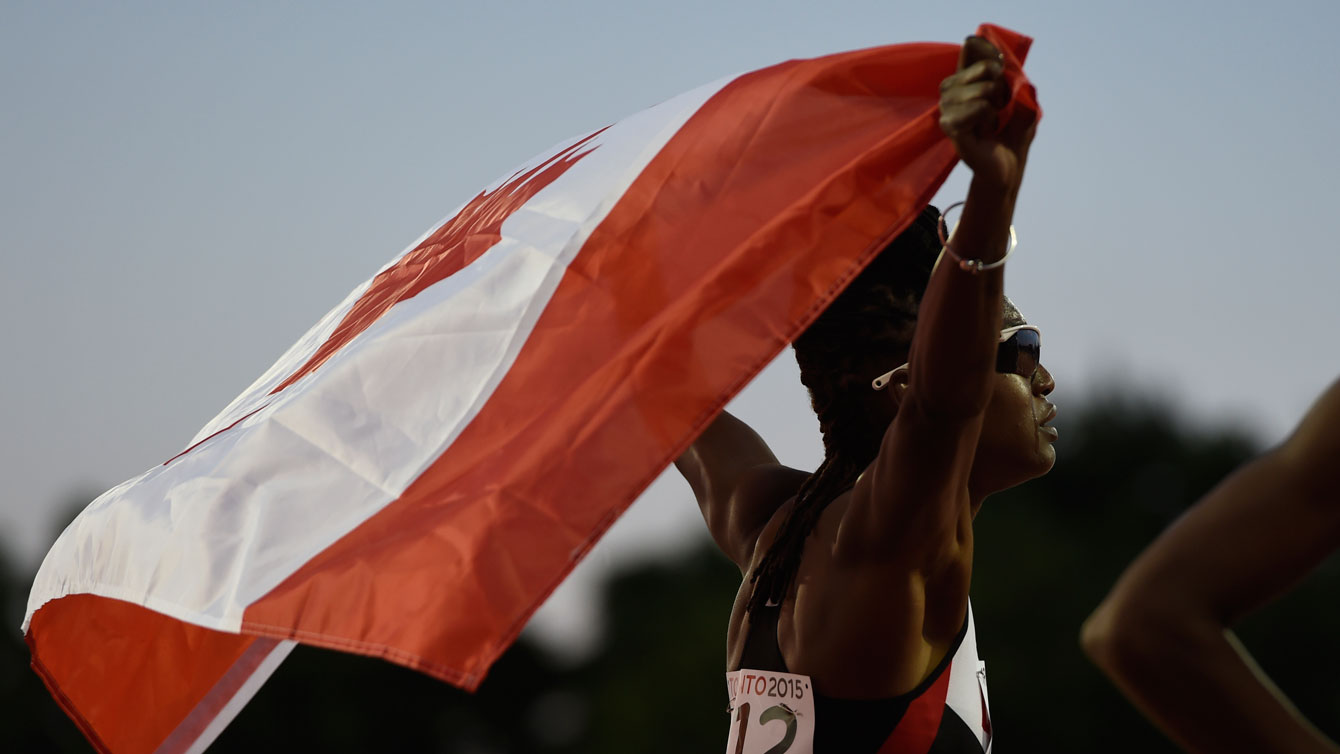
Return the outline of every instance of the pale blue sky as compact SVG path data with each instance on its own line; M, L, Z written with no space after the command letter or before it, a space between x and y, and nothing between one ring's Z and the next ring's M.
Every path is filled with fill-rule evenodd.
M195 432L344 294L480 187L540 150L712 79L792 58L900 41L957 41L986 19L1036 37L1027 68L1046 109L1016 220L1022 244L1007 272L1009 293L1046 334L1045 360L1057 377L1060 409L1107 383L1160 391L1197 420L1243 424L1277 441L1318 392L1339 373L1340 253L1331 231L1337 200L1336 2L735 2L501 2L456 8L447 3L70 3L9 1L0 6L0 311L5 327L0 434L0 533L29 566L46 550L53 510L78 491L100 491L176 453ZM819 460L815 427L786 356L735 404L795 466ZM639 504L584 570L588 578L623 552L702 534L686 489L670 480ZM962 195L964 176L957 172L941 195L944 204ZM559 596L579 605L590 589L579 581Z

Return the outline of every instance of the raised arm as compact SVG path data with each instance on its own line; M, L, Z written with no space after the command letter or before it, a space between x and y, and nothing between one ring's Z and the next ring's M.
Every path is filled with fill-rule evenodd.
M971 36L961 48L959 71L942 83L941 126L973 173L960 220L948 244L953 253L942 256L933 273L921 305L909 361L909 379L905 400L921 412L939 417L963 418L981 415L990 397L997 337L1001 326L1004 266L976 273L963 270L954 257L992 263L1006 254L1013 213L1035 127L1033 114L1020 108L1000 133L996 133L998 114L1008 103L1010 92L998 51L984 39Z
M1340 382L1336 383L1319 399L1287 442L1235 472L1175 523L1133 562L1082 629L1082 644L1091 658L1157 725L1189 751L1225 753L1340 752L1338 748L1313 728L1258 668L1227 627L1294 584L1340 546Z
M758 533L776 510L799 486L807 475L803 472L780 465L769 447L753 429L724 410L674 464L690 484L714 541L743 571L747 568Z
M992 396L996 348L1002 320L1003 266L975 272L963 269L954 257L992 263L1006 254L1011 220L1035 126L1035 112L1016 107L1013 119L998 129L998 117L1011 95L998 51L985 39L971 36L962 47L958 71L942 84L941 126L973 174L960 221L948 243L954 254L942 253L921 303L905 379L890 386L899 407L875 461L853 488L853 501L842 521L835 552L856 563L893 557L924 562L938 559L955 541L955 531L970 505L966 489L984 411Z
M961 255L989 263L1003 256L1015 200L1033 130L1033 116L1022 107L1004 129L997 129L997 112L1009 102L1009 90L1000 53L986 39L971 36L963 45L957 72L942 85L941 126L975 174L952 245ZM937 446L954 445L960 438L976 434L972 422L988 401L1001 314L1002 274L998 268L974 275L948 263L935 270L921 309L932 313L919 325L913 345L913 396L919 410L929 417L951 416L958 424L947 432L944 425L909 427L905 434L923 434L926 429L946 435ZM808 474L781 466L761 439L747 426L724 412L675 464L693 488L714 540L743 570L747 570L759 532L777 510L799 488ZM942 479L941 468L951 468L963 459L959 455L939 453L927 471ZM890 541L878 531L865 529L862 536L884 550ZM943 349L917 343L940 343Z

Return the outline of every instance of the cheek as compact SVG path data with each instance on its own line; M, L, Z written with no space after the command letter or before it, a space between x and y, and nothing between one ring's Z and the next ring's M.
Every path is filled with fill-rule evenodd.
M984 434L990 433L997 441L1014 445L1026 444L1030 447L1036 443L1037 429L1037 420L1033 413L1033 403L1028 385L1020 377L1001 375L986 418L989 427L983 427Z
M1038 430L1038 417L1034 413L1035 402L1030 385L1020 377L1001 375L984 419L980 448L993 460L992 464L1014 484L1048 473L1055 461L1055 451L1051 444Z

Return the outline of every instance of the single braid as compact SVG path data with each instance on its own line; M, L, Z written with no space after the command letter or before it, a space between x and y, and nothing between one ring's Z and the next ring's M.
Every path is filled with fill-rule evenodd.
M916 220L872 261L793 344L798 364L820 426L825 453L822 465L801 484L795 500L773 542L751 578L754 586L746 610L750 612L769 604L780 604L789 592L799 566L805 543L829 503L849 488L875 458L887 427L863 408L862 391L870 391L872 378L897 364L892 362L874 374L866 374L872 354L888 354L905 358L915 329L917 312L939 250L936 226L940 212L929 205Z

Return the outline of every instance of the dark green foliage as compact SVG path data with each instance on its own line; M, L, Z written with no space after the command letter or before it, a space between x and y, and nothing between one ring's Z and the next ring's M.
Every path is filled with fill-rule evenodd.
M88 752L90 748L81 734L49 695L39 677L29 669L30 655L18 631L27 595L28 581L16 578L0 552L0 619L3 623L3 632L0 636L0 750L8 752Z
M639 564L614 576L605 589L604 627L594 656L565 666L524 640L504 655L475 696L382 661L300 647L215 745L216 752L339 751L596 754L722 751L725 736L724 631L739 572L705 543L673 561ZM1078 627L1131 558L1179 513L1257 449L1241 434L1189 429L1164 404L1113 397L1063 414L1058 465L1050 476L990 499L977 521L974 597L981 652L988 666L999 752L1159 753L1176 751L1126 703L1083 657L1077 643ZM1340 692L1333 680L1340 652L1331 639L1340 633L1340 564L1333 559L1287 597L1244 622L1238 633L1265 669L1315 722L1334 737L1340 736ZM5 752L86 751L87 747L27 668L27 651L12 628L0 645L0 698ZM17 625L27 580L0 579L0 607L9 626Z

